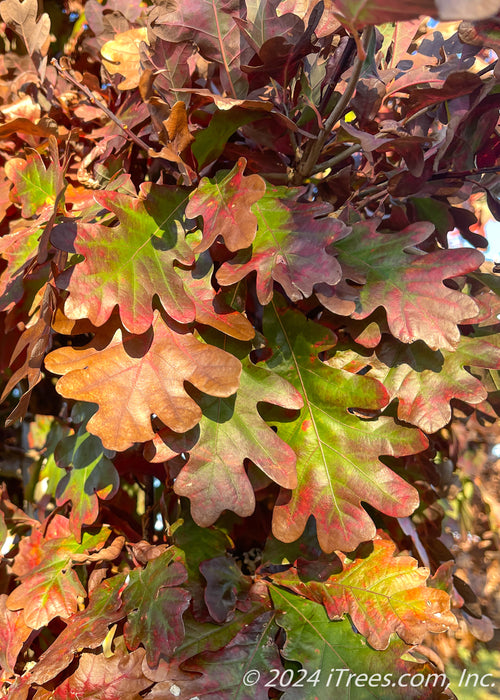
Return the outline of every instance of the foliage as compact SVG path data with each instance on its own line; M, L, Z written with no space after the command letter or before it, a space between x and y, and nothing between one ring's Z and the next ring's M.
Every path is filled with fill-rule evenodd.
M475 479L467 438L468 427L495 423L499 408L499 282L479 249L487 246L472 206L481 196L498 219L500 73L488 50L499 50L493 17L500 3L416 2L328 0L166 1L69 0L64 6L48 0L41 15L36 0L2 0L0 242L0 362L4 407L2 486L0 494L0 665L3 696L16 700L55 698L322 698L334 672L349 671L349 682L336 677L336 697L453 697L449 688L417 682L443 670L429 637L466 624L482 642L491 637L491 625L467 584L453 572L453 549L444 536L459 478ZM469 246L450 249L447 234L457 228ZM410 687L384 681L405 675L416 680ZM428 16L456 20L467 19L431 25ZM497 527L494 508L484 529Z

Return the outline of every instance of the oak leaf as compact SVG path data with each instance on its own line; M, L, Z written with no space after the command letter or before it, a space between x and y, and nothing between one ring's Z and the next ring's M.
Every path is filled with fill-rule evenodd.
M189 451L189 459L176 479L174 487L176 493L190 498L192 516L197 524L204 526L213 524L225 508L245 517L252 513L255 506L254 492L244 467L244 461L248 458L275 482L286 488L293 488L296 484L295 464L296 456L292 448L275 433L260 416L257 406L260 401L291 409L299 409L303 404L302 397L292 386L281 377L263 367L257 367L246 361L237 395L219 399L199 394L195 396L204 414L199 427L199 439ZM160 432L152 446L155 452L154 461L162 461L174 455L172 442L164 444Z
M41 654L36 665L31 672L31 678L34 683L42 684L53 678L69 665L78 651L82 649L93 649L101 645L108 632L109 626L126 616L122 604L121 594L125 584L125 573L108 579L92 590L87 607L83 610L76 612L66 620L66 626L60 633L48 649Z
M58 163L52 162L46 167L39 153L35 151L25 159L19 158L12 158L5 164L5 172L14 185L13 189L10 194L12 200L21 204L22 208L21 213L24 218L29 218L35 215L41 208L46 207L52 208L56 200L57 193L61 188L62 172Z
M304 406L297 420L280 426L280 437L296 451L298 484L292 493L283 489L273 512L273 535L284 542L292 542L302 534L310 514L316 518L319 544L326 553L334 550L351 551L362 541L370 539L375 535L375 525L361 505L362 500L394 518L411 514L419 504L416 490L382 463L380 455L404 456L421 451L427 446L427 439L419 431L400 426L391 417L380 417L367 420L360 418L353 409L375 412L387 405L389 398L384 386L373 379L330 368L318 359L317 353L333 344L330 332L325 328L308 321L298 312L281 310L269 305L264 317L264 332L275 352L267 364L273 371L287 379L303 394Z
M120 316L126 329L137 334L145 332L151 325L153 317L152 299L156 294L168 314L179 323L188 323L194 320L194 305L186 293L174 267L174 261L190 265L194 260L193 253L185 241L185 232L183 226L183 209L188 197L182 189L145 183L141 188L141 196L137 198L116 192L107 191L95 192L94 197L98 203L118 218L118 227L93 223L67 223L56 226L51 235L52 243L59 249L85 256L85 260L68 269L58 277L57 284L70 292L64 308L66 316L72 319L87 318L98 327L107 321L116 305L120 306Z
M3 677L7 673L13 673L18 655L33 630L26 624L22 610L13 611L7 608L6 603L7 599L7 595L1 593L0 598L0 668L4 672Z
M144 676L142 669L144 650L139 649L129 654L121 646L108 658L102 654L83 653L80 657L78 667L71 676L59 682L54 690L39 689L33 700L67 700L73 698L80 700L141 700L140 692L151 686L151 681Z
M57 382L56 389L62 396L99 404L99 409L87 424L87 430L100 437L104 446L112 450L123 451L136 442L145 442L154 438L151 418L153 414L172 430L181 433L193 428L201 419L202 411L186 392L184 382L189 382L205 393L220 397L231 396L238 388L241 369L241 362L232 355L216 347L203 343L192 333L170 320L164 321L155 310L152 329L140 336L133 336L118 329L111 340L97 336L84 348L65 347L55 350L46 357L45 366L53 373L66 375ZM116 396L120 397L121 410L117 411Z
M187 572L180 560L181 552L172 546L155 559L149 562L144 569L136 569L129 572L127 585L123 592L124 609L127 613L127 621L124 628L124 637L129 649L134 650L141 644L146 648L146 659L149 666L154 667L158 665L161 656L169 658L184 639L184 630L182 615L189 605L191 596L188 591L180 586L187 580Z
M348 614L357 629L374 649L382 650L388 648L391 636L395 631L406 644L420 644L427 632L441 633L456 624L455 617L450 611L450 598L445 591L425 586L430 573L428 569L420 567L414 558L407 556L395 556L395 544L388 540L376 539L368 546L361 545L354 558L338 552L343 569L340 573L331 575L327 580L321 582L313 580L302 582L295 569L273 575L273 581L287 587L310 600L323 604L331 620L339 619Z
M286 643L282 652L285 659L299 662L306 671L308 680L319 669L328 669L327 679L320 681L336 689L336 697L348 699L353 695L352 680L348 682L349 675L353 680L357 676L361 682L356 684L356 700L382 700L427 699L436 698L443 688L431 684L414 686L409 682L402 688L396 681L405 674L409 677L420 674L425 678L432 674L434 668L429 664L419 664L407 659L408 646L398 639L393 639L386 650L381 651L371 648L360 634L355 633L349 620L333 621L329 619L324 606L285 590L272 586L271 595L275 609L279 611L276 618L277 622L286 632ZM314 683L305 684L299 687L286 688L285 700L318 700L318 689ZM368 685L364 680L372 668L379 677L380 683Z
M119 476L110 458L113 454L104 449L99 438L87 432L84 425L80 427L77 433L63 438L58 444L55 451L55 458L57 465L66 473L62 473L56 489L56 502L59 507L70 500L72 505L70 511L69 525L77 540L81 541L81 530L83 525L89 525L96 521L99 511L99 499L105 500L114 497L119 487Z
M103 65L111 76L118 73L125 78L116 86L121 90L128 90L137 87L139 83L141 63L140 60L140 46L142 42L148 43L148 33L146 27L138 27L116 34L112 40L106 42L101 48L101 54L103 58Z
M192 218L201 215L204 221L203 230L203 240L196 248L196 253L208 249L219 235L223 237L226 247L232 252L246 248L252 244L257 230L257 218L251 209L252 205L264 196L266 189L266 185L263 179L258 175L254 174L247 176L243 175L246 164L245 158L240 158L232 170L227 175L219 174L212 182L207 178L202 178L197 188L192 194L186 210L186 215Z
M403 343L412 343L417 340L422 340L433 350L440 348L453 351L461 337L457 324L477 315L478 307L472 298L461 292L443 285L443 281L476 270L484 259L479 251L468 249L437 250L427 254L415 247L429 237L434 227L430 222L413 223L402 231L387 233L377 232L377 220L354 224L350 237L337 243L338 259L344 271L344 276L360 285L353 319L364 319L381 306L385 309L390 332Z
M398 398L398 419L414 424L427 433L434 433L451 421L452 413L450 401L457 399L473 405L479 404L487 398L486 387L466 368L473 367L500 369L500 341L497 336L461 336L458 346L453 352L446 350L432 352L421 340L406 346L387 336L371 356L362 356L354 350L341 351L326 362L332 367L342 368L355 373L363 370L365 375L373 377L383 383L391 398Z
M72 565L72 555L86 553L93 549L101 549L110 534L109 529L103 527L100 531L92 535L84 532L81 543L77 542L69 528L69 520L57 514L50 520L44 535L40 527L34 528L30 536L20 540L19 552L12 567L14 572L20 580L20 584L11 592L7 600L7 607L11 610L23 609L24 619L27 625L35 630L47 625L56 615L66 619L76 612L78 597L87 595Z
M210 259L209 266L203 263L200 256L194 268L187 270L179 270L178 273L182 280L186 291L191 298L195 308L195 319L198 323L210 326L236 339L246 341L251 340L255 335L255 330L249 320L240 312L232 308L230 301L233 290L215 290L212 283L213 265Z
M235 637L224 647L217 652L203 651L182 664L182 669L189 673L203 674L190 681L177 681L178 685L187 697L204 696L226 700L268 700L268 688L266 684L272 680L276 671L283 672L283 668L276 642L277 627L274 612L268 611L258 617L249 624L244 625ZM257 684L245 687L244 681L245 675L249 670L260 672Z
M43 12L37 20L39 4L37 0L3 0L0 4L0 14L4 22L13 26L15 30L22 38L30 55L37 51L41 51L44 55L48 46L48 42L51 24L49 15Z
M304 191L300 188L275 187L268 185L264 196L251 207L257 218L258 230L252 247L238 252L235 258L223 264L217 274L217 281L224 286L238 282L253 271L257 272L257 296L262 305L268 304L272 298L274 281L278 282L292 301L297 301L312 294L314 285L322 282L333 285L339 282L342 276L341 267L336 259L332 244L348 235L350 229L339 220L326 216L331 210L331 206L323 202L300 202L296 200Z

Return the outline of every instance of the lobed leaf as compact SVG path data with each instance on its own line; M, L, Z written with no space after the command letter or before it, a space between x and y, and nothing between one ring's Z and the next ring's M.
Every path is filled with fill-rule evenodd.
M14 674L17 658L20 652L31 633L32 629L25 622L22 610L13 611L6 607L7 594L0 594L0 667L3 671L3 676L10 674Z
M297 453L297 486L293 492L282 491L275 507L273 518L273 535L285 542L292 542L302 534L310 514L316 518L319 544L326 553L334 550L353 551L361 541L371 539L375 534L375 526L361 504L361 500L394 517L410 515L419 503L416 490L381 462L380 455L402 456L421 451L427 446L427 440L421 432L397 425L390 416L362 420L352 409L358 408L374 412L384 407L389 400L384 386L373 379L330 368L317 358L318 351L332 345L330 333L324 328L306 320L297 312L269 307L264 315L264 331L274 350L274 355L267 363L274 372L286 378L303 394L304 406L298 419L282 426L281 436Z
M102 654L83 653L80 657L78 666L72 675L60 682L54 690L39 689L35 695L33 700L66 700L71 697L80 700L140 700L143 696L139 694L151 685L151 681L146 678L142 671L142 662L145 650L139 649L129 654L125 650L117 649L113 655L108 658Z
M355 558L337 552L344 569L339 573L331 575L327 580L320 582L314 580L302 582L295 569L273 575L273 581L283 585L310 600L323 604L331 620L341 619L348 613L358 632L365 636L369 644L376 650L388 649L392 633L396 633L406 644L420 644L427 632L442 633L455 624L455 617L450 611L450 600L447 592L425 586L430 572L425 568L419 568L417 560L408 556L394 556L396 545L388 540L376 539L369 545L361 546Z
M339 282L342 275L340 266L334 256L331 244L347 236L350 230L339 220L326 216L331 210L330 205L319 202L299 202L295 200L304 192L299 188L275 187L268 185L264 196L252 206L252 210L257 217L258 229L252 248L241 251L230 261L224 263L217 273L217 281L224 286L238 282L253 271L257 272L257 295L261 305L269 304L273 295L273 281L278 282L292 301L297 301L312 294L314 285L322 282L333 285Z
M55 459L58 466L67 471L61 477L57 485L56 494L56 502L59 507L70 500L72 504L70 512L69 525L77 540L81 541L81 529L83 525L90 525L97 519L99 510L99 499L105 500L113 497L117 492L120 482L118 473L110 459L99 438L88 433L82 425L75 435L65 437L58 444L55 451Z
M339 261L343 268L345 277L363 285L360 289L353 319L364 319L380 306L385 308L390 332L404 343L411 343L421 339L433 350L440 348L453 351L459 341L460 333L457 324L477 315L478 308L474 300L465 294L444 285L442 281L476 270L484 259L479 251L468 249L439 250L426 254L414 247L431 236L433 225L427 222L418 222L397 233L380 233L376 231L378 221L372 221L354 225L350 236L336 245Z
M39 684L45 683L53 678L70 665L75 655L82 649L94 649L100 646L108 633L109 626L126 616L122 604L121 594L125 584L125 574L120 575L109 578L93 589L90 594L89 602L86 608L75 613L66 620L66 626L60 633L52 644L41 655L31 673L32 681Z
M95 534L84 533L80 544L69 529L69 521L58 513L50 522L44 536L40 528L33 530L30 536L20 541L18 554L13 565L13 572L20 578L20 583L10 594L7 600L7 607L12 611L23 609L25 624L34 629L39 629L47 624L56 616L66 619L76 612L78 598L85 595L85 590L72 566L73 555L87 554L90 550L102 548L110 533L109 529L103 527Z
M193 193L186 208L186 215L191 218L201 215L204 221L202 242L194 249L198 253L208 249L219 235L223 237L226 247L233 252L248 247L254 240L257 228L257 219L251 209L252 205L263 197L266 191L266 183L260 176L255 174L248 176L243 175L246 164L245 158L240 158L234 168L225 176L221 174L212 182L207 178L202 178L197 188Z
M127 614L127 621L124 628L124 637L129 649L134 650L141 644L146 648L146 659L149 666L154 667L158 665L161 656L169 658L184 639L184 630L182 615L189 605L190 594L179 586L187 580L187 573L179 558L176 548L170 548L149 563L145 568L132 570L128 575L127 585L123 592L124 607Z
M35 152L27 156L26 160L19 158L13 158L6 163L6 174L13 183L14 187L11 193L11 198L22 205L22 216L28 219L36 214L44 207L53 207L58 193L61 187L62 171L57 163L52 162L46 167L39 153Z
M244 468L244 460L248 458L275 482L287 488L293 488L296 483L295 465L296 456L292 448L275 433L260 416L257 407L258 402L265 402L291 409L299 409L303 403L300 394L283 379L276 374L262 367L255 367L248 360L245 364L237 394L224 399L216 399L199 394L195 397L203 412L199 430L199 439L189 451L189 459L178 476L174 486L175 492L190 499L192 516L198 525L207 526L215 522L224 509L232 510L241 516L251 515L255 506L254 492ZM172 444L162 447L161 434L155 439L156 461L167 459L172 456Z
M153 323L153 299L156 294L169 316L181 323L189 323L195 319L194 305L184 289L183 284L174 267L174 261L190 265L195 259L187 244L182 221L187 194L180 188L144 184L141 189L141 197L137 198L117 192L105 191L95 193L94 197L100 205L115 215L119 222L117 226L87 223L68 223L57 226L51 234L52 243L59 249L84 255L86 259L58 276L58 287L70 291L63 310L69 319L88 318L96 327L105 324L117 304L123 324L131 333L144 333Z
M139 85L140 73L140 44L144 42L148 43L146 27L137 27L127 31L116 34L112 40L106 42L101 48L101 54L103 58L103 65L111 75L118 73L125 78L118 84L118 88L122 90L127 90L135 88Z
M424 678L433 672L429 665L421 665L401 659L408 648L399 640L392 640L386 651L377 651L368 646L362 636L354 632L349 620L331 621L322 605L282 589L272 586L271 595L275 607L278 611L277 622L286 632L287 637L282 653L285 659L298 661L308 673L307 678L312 678L311 684L302 678L297 687L286 690L285 700L313 700L334 689L335 697L341 700L347 700L355 694L360 700L417 698L438 698L448 682L445 675L438 676L435 688L432 683L415 687L409 683L402 688L397 682L405 672L409 676L426 671ZM319 670L319 674L314 678L313 674Z
M177 432L183 432L195 426L201 418L202 411L186 392L183 382L188 381L201 390L214 396L230 396L237 390L242 364L233 356L218 348L203 343L192 334L171 321L163 322L159 314L155 311L152 329L142 336L131 336L118 329L111 340L97 336L84 348L59 348L47 356L45 363L48 370L64 376L55 387L62 396L99 404L99 409L86 426L88 431L99 436L105 448L122 451L136 442L145 442L155 437L150 418L154 414L166 425ZM117 411L116 396L120 397L121 410Z
M178 682L180 689L186 693L186 697L197 695L201 698L208 698L224 700L268 700L268 689L265 684L273 677L272 670L282 670L283 668L275 638L278 630L274 614L270 611L258 617L252 622L244 626L238 633L224 648L214 652L203 652L184 662L182 667L185 672L203 674L193 681ZM256 684L246 686L243 679L249 670L260 672L260 677ZM156 690L161 691L161 683Z

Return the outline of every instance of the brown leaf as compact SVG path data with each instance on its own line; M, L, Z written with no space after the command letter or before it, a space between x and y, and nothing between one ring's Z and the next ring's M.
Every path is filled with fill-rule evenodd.
M111 341L99 334L84 348L65 347L55 350L46 359L46 367L53 373L66 375L57 383L56 390L64 396L99 404L99 410L88 423L88 431L99 436L106 448L123 451L136 442L151 440L155 434L151 425L151 417L153 413L166 425L177 432L183 432L195 426L201 418L201 410L185 391L184 382L188 381L204 392L214 396L224 397L232 395L238 388L241 369L241 362L225 351L203 343L183 327L172 321L164 322L156 310L152 329L141 336L133 335L117 330ZM119 395L123 410L116 411L116 399Z
M180 155L189 145L194 140L188 129L188 125L186 107L184 102L178 101L173 106L169 116L163 123L168 136L169 146L176 155Z
M3 391L0 401L4 400L21 379L28 378L28 389L21 397L17 405L5 421L7 427L25 415L30 401L32 391L42 378L41 369L44 358L51 344L52 336L51 323L56 303L54 289L47 283L38 314L31 326L27 327L21 336L12 354L11 365L26 349L26 358L22 365L13 373Z

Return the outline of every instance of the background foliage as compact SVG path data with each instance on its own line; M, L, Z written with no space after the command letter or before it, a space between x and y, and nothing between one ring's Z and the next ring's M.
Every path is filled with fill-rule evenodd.
M447 685L368 686L363 674L427 676L482 659L500 613L493 595L500 579L498 474L490 451L496 442L500 379L499 284L494 263L484 261L486 216L500 217L498 178L500 75L494 52L498 50L498 2L477 3L316 0L102 2L2 0L0 80L0 313L3 416L0 509L0 665L3 696L15 700L59 698L323 698L331 669L349 669L359 698L453 697ZM462 234L463 247L449 248L449 231ZM258 671L255 685L244 685L248 670ZM337 697L351 697L352 687L340 685Z

